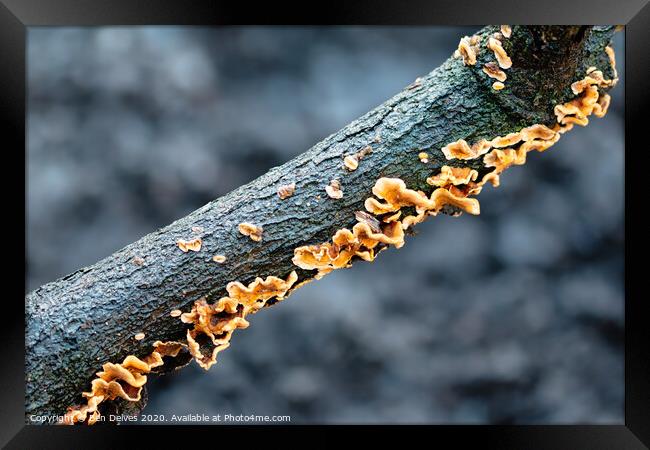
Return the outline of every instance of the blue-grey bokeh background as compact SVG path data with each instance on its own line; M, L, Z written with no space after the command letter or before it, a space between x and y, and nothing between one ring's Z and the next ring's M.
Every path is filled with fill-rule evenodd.
M231 346L207 374L194 364L176 374L151 381L148 414L290 414L293 422L362 423L390 422L483 423L623 423L623 32L615 40L621 81L612 93L613 104L608 115L570 133L545 154L531 154L526 165L508 170L499 189L487 188L480 196L482 215L431 218L401 250L388 250L373 264L359 263L300 289L290 299L251 318L251 328L236 333ZM223 28L127 27L123 28L30 28L28 39L28 285L30 290L101 258L292 158L440 64L473 28L329 27L227 27Z

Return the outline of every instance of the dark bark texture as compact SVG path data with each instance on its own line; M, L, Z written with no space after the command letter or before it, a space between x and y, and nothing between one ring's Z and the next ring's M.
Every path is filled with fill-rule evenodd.
M484 44L500 27L489 26L476 33L483 37L476 66L464 66L461 59L452 58L411 86L294 159L166 227L152 233L99 262L39 288L26 296L26 414L64 414L67 407L82 402L81 392L89 390L90 381L105 362L121 362L129 353L141 357L151 352L154 341L183 340L188 327L169 314L173 310L189 311L194 301L205 296L210 300L226 295L225 286L233 280L248 284L256 277L285 276L297 269L300 281L310 278L316 273L299 269L291 262L296 247L329 241L336 230L356 224L354 211L360 211L379 177L401 177L409 188L432 192L425 180L445 165L468 164L464 161L447 161L440 148L461 138L471 143L500 136L536 123L554 125L553 105L572 99L571 83L583 77L587 67L596 66L611 79L613 75L604 49L610 42L614 27L567 26L513 27L512 37L502 42L514 65L507 72L506 88L498 92L491 88L493 80L480 70L486 62L494 61L494 54ZM342 164L344 156L357 152L369 144L373 151L362 159L357 170L349 173ZM263 240L257 243L239 233L238 225L245 221L264 227ZM176 245L178 239L202 238L201 251L182 253ZM344 195L342 199L329 199L324 188L332 179L339 179ZM278 199L278 186L295 182L296 194L285 200ZM479 159L470 163L481 175L488 171ZM423 165L416 156L425 150L431 162ZM216 253L228 256L222 265L211 260ZM142 341L133 340L137 332L146 334Z

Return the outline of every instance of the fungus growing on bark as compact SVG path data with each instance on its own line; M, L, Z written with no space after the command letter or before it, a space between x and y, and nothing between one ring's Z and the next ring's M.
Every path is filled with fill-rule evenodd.
M212 258L213 261L220 264L225 262L227 258L223 255L214 255Z
M562 133L571 129L573 125L586 126L589 121L588 117L592 113L598 117L603 117L607 111L609 105L610 99L609 95L605 93L601 95L598 88L607 88L613 86L618 81L614 79L609 80L605 78L600 70L593 70L587 74L584 78L575 82L571 86L572 92L579 96L563 104L559 104L554 107L554 112L556 116L558 124L556 126L555 131Z
M454 206L471 214L479 214L480 208L477 200L464 198L464 195L457 195L444 188L439 188L433 191L429 198L424 192L407 189L403 180L396 178L380 178L373 188L373 194L385 202L381 202L373 198L368 198L365 203L367 210L374 213L396 211L404 207L415 207L417 214L405 217L401 223L404 230L412 225L423 221L427 215L435 215L444 207L448 205Z
M601 118L605 116L609 107L611 100L611 96L606 93L600 96L597 103L594 104L593 113L595 116Z
M428 153L424 152L420 152L418 155L419 160L423 163L425 163L425 164L429 162L429 157Z
M372 189L374 196L366 199L365 206L370 213L377 215L391 214L380 221L368 213L358 212L354 214L358 222L351 230L344 228L337 231L330 242L302 246L294 249L293 263L304 270L317 270L316 279L336 269L349 267L355 257L368 261L373 261L377 252L390 245L400 248L404 245L404 231L414 224L424 221L428 215L435 215L445 208L450 207L473 214L479 214L480 208L477 200L468 198L466 192L459 190L455 193L446 188L435 189L429 198L424 192L408 189L404 181L398 178L379 178ZM476 179L478 171L467 168L458 169L445 166L445 172L431 182L439 183L453 186L453 182L470 182ZM407 216L400 222L401 207L414 207L417 214Z
M374 249L380 244L394 245L398 248L404 244L404 235L400 222L393 222L386 224L379 224L380 231L376 231L377 223L372 225L364 220L354 225L352 231L346 228L337 231L330 242L321 244L298 247L294 251L293 263L304 270L319 270L315 278L318 279L331 270L348 267L355 256L367 261L374 261L375 253Z
M500 28L501 34L506 38L510 38L512 31L511 26L509 25L501 25Z
M96 373L97 377L91 383L91 391L81 393L86 400L86 404L70 407L62 419L61 423L69 425L86 422L90 425L94 424L100 417L99 406L102 402L114 400L118 398L133 402L139 401L141 397L141 391L147 380L146 374L150 373L153 368L163 365L163 356L175 357L184 346L178 342L166 343L155 341L153 352L141 359L132 355L127 356L121 364L107 363L103 364L102 370Z
M135 340L139 341L144 339L145 338L145 334L141 332L139 333L137 333L134 337Z
M478 172L475 170L468 167L458 168L447 166L446 165L441 167L441 171L440 173L427 178L426 182L432 186L443 187L450 185L460 185L467 184L471 181L475 181L478 176Z
M492 88L497 91L504 89L505 87L504 83L497 81L492 84Z
M193 328L187 330L187 340L190 353L201 367L207 370L215 363L218 353L228 347L233 332L237 329L243 329L248 327L249 323L245 318L247 314L255 312L265 306L269 299L282 300L298 278L297 273L293 270L285 280L271 275L265 279L257 278L247 286L239 282L231 282L226 287L229 296L220 298L215 304L209 304L205 298L195 301L191 311L181 315L181 321L188 324L192 324Z
M382 222L387 223L393 222L398 220L401 216L402 212L401 211L397 211L396 213L382 217Z
M218 353L229 346L229 341L232 333L235 329L248 327L249 323L244 318L244 309L237 300L227 297L223 297L211 306L203 297L196 301L191 311L181 315L181 322L195 325L192 329L188 329L186 336L190 353L201 367L207 370L216 362L216 357Z
M459 159L464 160L469 159L473 159L485 153L489 150L491 143L483 139L471 146L463 139L459 139L459 140L446 145L441 150L447 159Z
M489 37L487 47L494 52L496 58L499 65L502 69L508 69L513 65L511 60L502 46L501 41L493 37Z
M247 308L255 310L259 309L265 305L266 301L274 297L279 300L283 299L286 293L298 279L296 272L292 271L288 276L286 280L274 276L270 276L265 279L257 278L247 286L237 281L228 283L226 289L230 297L236 300Z
M242 223L238 225L238 229L241 234L248 237L254 241L258 242L262 240L263 228L250 223Z
M200 251L202 245L202 241L200 238L196 238L191 240L178 239L177 244L178 248L186 254L189 250L196 252Z
M182 313L182 311L175 309L170 312L170 316L173 317L179 317Z
M458 48L454 54L455 57L462 57L464 65L475 65L478 48L476 44L478 43L477 37L472 40L467 36L461 38L459 43Z
M282 185L278 188L277 193L280 199L284 200L285 199L292 196L294 193L296 188L296 184L294 183L290 183L292 184Z
M343 196L343 192L340 186L340 182L337 180L331 180L329 184L325 187L326 192L329 197L333 199L341 199Z
M503 82L508 78L505 72L499 68L499 67L496 63L491 61L485 64L482 69L483 72L490 77L495 79L500 82Z
M452 150L444 154L448 159L476 159L469 167L442 167L441 173L428 178L427 183L437 187L429 197L422 191L407 189L405 183L400 184L385 178L378 180L386 189L372 190L378 198L366 199L378 217L360 211L355 216L358 222L351 230L339 230L329 243L312 246L319 255L329 258L330 263L319 266L323 261L317 261L315 280L336 268L348 266L355 257L370 261L387 245L403 246L403 230L439 212L454 214L458 208L478 215L479 206L477 201L466 196L479 192L482 185L489 181L494 185L498 185L500 173L511 164L524 163L527 152L532 150L543 151L559 139L561 133L569 129L576 123L583 124L589 114L605 114L610 98L598 90L614 80L603 80L595 68L587 73L592 80L575 86L579 97L557 107L558 124L551 129L542 125L534 125L513 133L469 146L466 141L458 156L451 156ZM203 331L193 334L188 330L188 345L206 369L216 360L216 354L228 346L231 335L240 319L247 323L244 317L247 312L255 312L258 305L267 303L264 298L242 302L228 289L229 297L223 297L223 309L214 313L207 327L213 333L212 338ZM154 355L146 367L134 361L103 370L104 377L115 379L98 383L107 397L115 396L134 401L140 394L137 385L142 382L145 373L157 364ZM103 394L90 396L83 420L97 420L97 405L105 399ZM261 282L259 278L247 286L235 282L228 285L238 285L238 295L259 294L251 285ZM470 167L477 167L482 174L488 168L493 168L477 184L478 172ZM296 280L286 289L292 289L311 280L307 279L295 284L297 277L293 271ZM401 222L402 213L411 214L414 208L416 214L407 216ZM469 127L468 133L482 132ZM200 315L190 322L194 324L200 319ZM339 259L340 266L330 262ZM287 294L282 294L276 294L280 300ZM262 297L270 293L263 290ZM507 121L503 127L512 126Z
M353 171L357 169L358 167L359 161L357 156L355 155L349 155L344 158L344 165L348 170Z

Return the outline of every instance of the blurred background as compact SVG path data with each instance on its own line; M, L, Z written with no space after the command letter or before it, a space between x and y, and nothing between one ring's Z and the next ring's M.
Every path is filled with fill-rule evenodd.
M207 373L195 364L149 383L148 414L229 414L291 415L292 423L623 423L624 228L623 128L624 52L622 31L614 40L621 83L612 92L613 103L607 116L568 133L545 154L531 153L527 165L507 170L498 189L487 187L480 196L481 216L435 217L417 227L419 233L400 250L390 248L373 265L360 262L301 289L280 305L251 317L251 328L235 333L230 348L219 355L219 362ZM439 27L112 27L104 28L29 28L28 39L27 286L30 290L98 260L296 156L441 64L455 49L459 39L477 28Z

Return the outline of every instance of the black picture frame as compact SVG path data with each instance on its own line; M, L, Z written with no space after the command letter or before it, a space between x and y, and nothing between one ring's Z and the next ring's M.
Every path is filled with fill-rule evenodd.
M17 158L15 163L5 160L4 187L5 199L19 203L27 197L15 195L16 181L11 177L25 161L26 129L26 48L27 26L163 25L293 24L420 25L471 25L491 23L562 24L618 24L626 26L625 58L626 70L625 114L625 141L627 162L625 166L626 234L625 245L626 263L641 253L643 231L634 230L643 225L642 215L644 200L634 198L644 190L641 186L643 163L636 161L646 149L642 122L650 95L649 80L650 7L647 0L629 0L623 3L612 0L546 1L542 2L506 0L495 2L463 0L441 1L334 1L296 5L292 4L201 1L166 1L0 0L0 107L5 155ZM644 298L633 275L642 264L633 262L625 272L625 424L616 426L577 425L573 426L448 426L416 427L433 433L434 442L451 440L456 445L475 444L485 448L547 449L635 449L650 446L650 347L644 345L647 338L646 323L650 319ZM27 426L24 421L24 322L15 318L24 317L24 305L18 300L26 294L13 287L6 294L4 325L1 329L3 339L0 443L8 448L111 448L132 443L137 433L147 432L141 439L164 438L169 435L188 436L189 426L157 427L155 434L143 426L116 427L108 426L83 427ZM17 271L14 256L20 254L16 237L25 233L25 223L15 219L18 215L5 214L6 225L23 229L5 233L5 261ZM235 431L241 436L287 428L238 426ZM192 425L191 434L204 430L215 436L215 428ZM387 432L392 427L372 427L372 434ZM296 433L313 427L289 427ZM27 220L23 201L23 219Z

